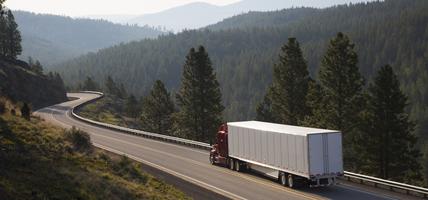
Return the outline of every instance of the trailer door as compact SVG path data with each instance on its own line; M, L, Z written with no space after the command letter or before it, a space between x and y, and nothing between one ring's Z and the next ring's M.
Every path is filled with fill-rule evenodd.
M343 173L342 147L342 139L340 133L325 133L321 134L312 134L308 135L309 153L309 165L310 175L319 176L324 175L328 175L332 173Z

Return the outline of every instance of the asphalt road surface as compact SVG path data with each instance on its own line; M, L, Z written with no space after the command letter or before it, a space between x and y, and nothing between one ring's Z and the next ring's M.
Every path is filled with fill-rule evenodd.
M284 187L272 180L253 174L235 172L223 167L215 166L210 165L208 158L209 152L183 146L140 137L119 132L91 125L75 119L70 115L72 108L94 98L99 96L95 94L81 93L70 93L67 95L78 99L42 109L35 113L53 124L68 128L74 126L89 133L92 141L94 145L114 153L125 155L142 163L145 170L157 177L164 180L169 183L174 185L195 199L254 199L258 200L279 199L343 199L352 200L360 199L364 200L369 199L418 199L418 198L407 196L389 191L347 182L341 182L338 186L319 188L308 188L295 190Z

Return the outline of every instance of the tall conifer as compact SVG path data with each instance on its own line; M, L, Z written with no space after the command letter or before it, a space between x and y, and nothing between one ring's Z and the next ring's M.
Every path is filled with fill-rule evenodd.
M5 57L7 36L6 33L7 27L7 23L4 9L3 8L3 3L6 1L4 0L0 0L0 58L3 57Z
M136 97L132 94L127 98L126 105L126 111L127 115L133 118L137 118L140 113L141 109L140 110L140 105Z
M171 132L173 122L172 121L172 115L175 110L173 102L170 95L161 80L157 80L154 85L148 96L143 99L143 103L141 119L141 123L143 130L156 133L163 134L170 134Z
M265 96L262 102L259 104L258 105L256 109L256 114L257 114L256 118L258 121L271 122L277 122L279 121L277 115L276 117L276 112L273 111L272 100L272 87L270 87L265 95Z
M318 119L312 119L320 122L321 127L331 129L342 131L343 137L344 157L345 167L351 170L357 167L354 162L357 158L354 149L353 137L358 130L361 120L360 121L361 108L365 106L362 92L364 84L364 80L360 73L357 65L358 61L358 57L354 49L354 45L347 36L342 33L338 33L336 37L332 39L322 60L319 76L322 93L321 105L317 107L321 110L314 111L321 114Z
M221 93L217 79L213 69L211 61L204 47L200 46L197 51L193 48L191 49L186 57L186 61L184 66L181 87L176 97L180 109L176 116L177 117L176 130L179 135L201 141L208 142L214 138L216 131L222 120L222 113L224 109L223 105L221 103Z
M393 179L399 181L408 181L412 179L420 179L420 152L415 146L417 139L413 133L414 127L414 123L410 121L408 113L405 111L407 106L407 98L400 89L400 84L396 75L395 75L391 66L387 65L380 69L372 84L369 85L367 111L364 115L364 126L363 133L358 142L364 144L360 149L359 154L362 156L364 164L363 169L370 174L387 179Z
M308 90L308 86L310 79L306 61L304 60L300 45L295 38L289 38L288 43L282 47L282 52L280 56L279 63L274 66L274 76L272 88L272 105L273 109L277 114L281 123L293 125L298 125L308 113L308 109L306 105L306 97Z
M98 84L92 79L93 78L88 76L84 82L82 88L81 88L82 90L93 91L98 91L99 89L99 88Z
M258 116L257 118L261 120L293 125L297 125L301 123L309 111L306 102L306 97L308 90L310 78L306 62L303 57L302 51L298 42L295 38L289 38L288 43L282 47L282 51L279 57L279 62L274 66L273 81L271 86L263 102L259 105L257 110Z
M4 52L5 54L4 56L10 59L16 59L18 55L20 55L22 51L21 42L21 37L20 33L18 29L18 26L13 15L11 10L7 10L6 29L6 35L5 33L6 38L5 45L6 51Z
M119 89L117 85L114 80L113 80L111 76L107 76L106 80L105 81L105 89L107 93L113 95L117 95L119 91Z

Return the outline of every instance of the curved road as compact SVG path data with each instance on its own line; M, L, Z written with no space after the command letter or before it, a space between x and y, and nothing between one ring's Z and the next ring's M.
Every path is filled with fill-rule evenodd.
M350 200L357 199L417 199L415 198L394 193L384 190L376 189L346 182L341 183L335 187L294 190L284 187L271 180L252 174L240 173L229 170L225 168L210 165L208 161L208 152L183 146L163 142L144 138L90 125L77 120L70 116L72 108L94 98L99 96L95 94L81 93L69 93L67 96L78 99L42 109L36 112L36 114L56 125L66 128L74 126L87 132L91 135L92 142L96 146L118 154L123 154L142 163L158 172L148 172L153 173L161 173L163 178L168 182L168 180L182 189L195 199L256 199L260 200L275 199L346 199ZM172 181L168 176L174 177Z

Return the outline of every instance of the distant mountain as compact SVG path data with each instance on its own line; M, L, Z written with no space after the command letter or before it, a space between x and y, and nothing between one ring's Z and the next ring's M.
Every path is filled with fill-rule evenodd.
M271 11L294 7L315 7L320 8L340 4L361 2L365 0L328 0L324 1L302 0L242 0L242 1L232 4L224 6L218 6L206 3L192 3L163 11L158 13L142 15L125 21L130 24L147 25L157 27L161 27L178 32L184 29L195 29L216 23L226 18L236 15L246 13L250 11Z
M82 16L82 18L97 19L103 19L114 23L125 24L126 24L126 20L127 21L134 18L138 16L139 15L121 15L117 14L119 15L92 15Z
M234 15L234 11L221 7L206 3L192 3L186 5L177 7L158 13L142 15L135 18L127 21L129 24L148 25L158 27L163 27L170 30L175 31L180 31L184 29L194 29L205 26L212 23L216 23L223 18Z
M30 56L41 61L45 65L51 65L89 52L94 51L124 42L128 42L134 40L139 40L147 38L154 38L162 34L162 32L149 27L127 26L116 24L103 20L77 19L61 16L36 14L28 12L19 11L15 11L14 14L23 38L23 53L20 58L26 60Z

